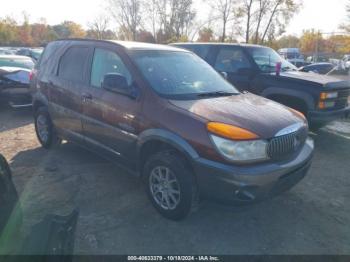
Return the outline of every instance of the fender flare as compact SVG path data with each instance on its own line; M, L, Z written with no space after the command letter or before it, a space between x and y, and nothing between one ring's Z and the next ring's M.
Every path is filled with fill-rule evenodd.
M199 158L198 154L194 149L185 139L178 135L174 133L167 130L161 129L150 129L143 131L139 136L137 142L137 155L140 156L142 146L146 143L150 141L157 141L166 143L172 146L178 150L180 152L184 153L187 158L192 161L193 160Z
M295 90L287 89L283 89L275 87L270 87L266 89L260 94L264 97L268 98L272 96L273 95L281 95L293 97L297 98L305 102L308 108L308 110L311 110L315 108L315 104L314 99L311 95L304 92L299 91Z

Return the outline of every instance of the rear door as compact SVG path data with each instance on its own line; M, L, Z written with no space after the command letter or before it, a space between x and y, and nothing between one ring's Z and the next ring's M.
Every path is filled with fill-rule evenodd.
M87 81L87 77L86 72L90 55L92 49L87 45L74 45L66 48L59 60L56 73L53 77L51 77L49 82L50 112L55 126L68 137L72 139L82 139L82 127L81 116L82 112L81 93L83 88Z
M254 77L253 73L254 71L253 67L248 57L240 47L232 46L220 46L217 51L217 55L213 66L218 72L226 75L229 82L230 82L241 91L248 90L248 92L251 88L251 82Z
M124 53L120 51L118 52L117 47L102 44L95 47L93 57L91 60L89 84L84 89L82 93L83 109L83 130L87 141L104 151L107 151L121 160L128 164L134 161L136 142L138 132L137 117L141 107L141 103L140 99L134 99L122 94L103 89L101 85L103 79L106 74L115 73L121 74L126 78L130 87L134 83L131 71L125 61L126 57Z

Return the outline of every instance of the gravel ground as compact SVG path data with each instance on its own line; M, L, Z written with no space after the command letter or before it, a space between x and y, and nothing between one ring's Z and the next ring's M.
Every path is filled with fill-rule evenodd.
M289 192L272 200L248 207L234 208L211 203L203 203L200 209L183 222L172 222L164 219L157 214L147 199L141 182L137 178L130 176L114 165L71 143L67 143L51 151L44 150L39 145L35 136L31 113L25 110L16 110L0 109L0 151L8 160L12 169L15 183L20 195L24 218L22 232L28 232L30 227L51 213L63 215L70 213L74 208L79 208L80 212L76 233L75 254L240 254L350 254L350 178L350 122L337 122L313 135L316 146L315 157L310 171L306 178Z

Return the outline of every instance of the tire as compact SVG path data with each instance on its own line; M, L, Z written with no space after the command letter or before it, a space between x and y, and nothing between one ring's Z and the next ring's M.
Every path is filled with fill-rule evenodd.
M198 198L197 189L194 177L190 169L186 164L183 158L174 152L170 151L162 151L151 156L146 162L143 172L143 178L148 196L153 205L161 215L168 219L176 221L182 220L187 217L192 210L198 205ZM160 179L164 179L161 183ZM168 175L168 180L165 179Z
M36 134L39 141L44 148L49 149L61 143L61 139L58 137L49 114L46 107L41 107L36 110L34 115L35 125Z

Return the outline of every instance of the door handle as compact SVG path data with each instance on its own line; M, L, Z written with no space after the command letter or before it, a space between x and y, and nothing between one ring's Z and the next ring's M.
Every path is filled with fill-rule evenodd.
M83 93L85 94L82 94L82 98L84 102L89 101L87 100L92 100L92 95L87 93Z

